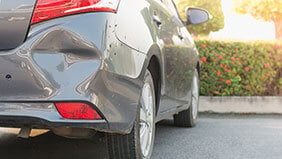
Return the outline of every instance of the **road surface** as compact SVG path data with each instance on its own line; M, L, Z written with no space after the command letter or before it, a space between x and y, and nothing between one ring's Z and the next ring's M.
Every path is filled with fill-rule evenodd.
M156 132L156 137L155 146L152 159L182 159L186 158L193 159L282 159L282 116L274 115L212 115L201 114L196 127L191 129L174 127L172 120L165 120L158 124ZM69 158L82 159L99 159L108 158L106 148L105 137L101 134L94 137L90 140L75 140L59 137L49 132L44 133L40 132L33 132L33 137L26 139L17 138L16 133L19 130L4 129L0 128L0 154L1 159L65 159Z

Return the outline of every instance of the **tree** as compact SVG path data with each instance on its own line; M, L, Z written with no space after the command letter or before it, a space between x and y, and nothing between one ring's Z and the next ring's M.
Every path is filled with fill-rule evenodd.
M282 40L282 0L235 0L234 3L234 5L236 12L243 14L249 14L255 18L257 19L261 19L266 21L270 21L274 22L275 26L275 31L276 39L281 40Z
M186 21L186 17L185 10L187 7L197 7L205 9L212 15L212 20L211 18L208 22L198 25L192 25L194 26L188 25L187 28L191 34L192 33L194 36L203 35L209 35L211 31L212 32L218 31L224 27L224 16L221 5L221 0L178 0L177 6L181 17L184 21Z

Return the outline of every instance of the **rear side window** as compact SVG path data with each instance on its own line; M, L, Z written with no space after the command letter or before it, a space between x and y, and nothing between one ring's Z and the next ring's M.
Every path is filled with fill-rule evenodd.
M161 0L161 2L165 4L165 5L169 10L172 14L173 15L178 18L180 18L179 14L176 8L174 3L170 0Z

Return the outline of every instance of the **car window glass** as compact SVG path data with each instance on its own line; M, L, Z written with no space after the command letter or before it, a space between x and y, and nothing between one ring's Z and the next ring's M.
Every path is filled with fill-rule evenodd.
M168 8L167 5L166 0L157 0L163 7L167 9Z
M170 0L162 0L160 1L164 1L162 2L166 5L164 6L168 6L167 7L172 14L176 17L179 18L179 16L178 12L175 7L173 2Z

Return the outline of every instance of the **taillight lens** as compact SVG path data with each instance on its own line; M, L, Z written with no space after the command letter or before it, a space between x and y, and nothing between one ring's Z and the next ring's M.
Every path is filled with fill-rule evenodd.
M33 24L36 23L50 19L54 18L68 15L73 14L87 12L94 12L99 11L112 12L116 12L118 6L119 0L38 0L35 9L32 19L31 23Z
M94 120L101 119L101 117L92 107L85 103L55 103L55 105L58 111L63 118L69 119L86 120Z

